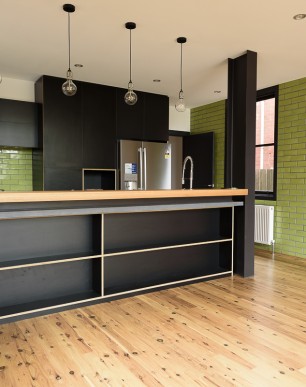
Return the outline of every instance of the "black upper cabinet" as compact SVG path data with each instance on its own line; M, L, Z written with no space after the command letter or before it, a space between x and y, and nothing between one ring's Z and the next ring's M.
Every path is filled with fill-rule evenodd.
M138 99L136 104L132 106L127 105L124 100L124 96L127 90L117 88L116 107L116 124L117 138L120 139L141 140L148 141L162 141L164 142L168 140L169 120L169 99L167 96L155 94L136 91Z
M33 180L37 189L78 189L82 189L82 168L117 169L117 139L126 139L156 141L167 141L168 137L169 103L168 97L137 91L138 101L134 106L127 105L124 101L124 96L127 90L103 85L75 81L78 89L74 96L68 97L62 93L62 85L65 79L49 76L43 76L35 83L35 96L40 117L39 121L38 140L39 146L33 157Z
M18 101L16 100L0 99L0 146L15 146L29 148L34 148L38 147L38 113L37 104L30 102Z
M43 144L44 166L51 168L71 168L82 167L82 87L81 83L75 82L78 88L77 92L74 96L68 97L64 95L61 88L64 80L59 78L44 76L43 79Z
M144 130L143 139L147 141L167 141L169 137L169 99L167 96L149 93L145 93L145 115Z
M144 122L144 93L138 91L136 92L138 99L136 104L131 106L126 104L124 100L124 96L127 91L127 89L116 88L116 131L118 139L122 139L141 140L143 136Z
M115 125L116 119L116 89L112 87L88 83L83 83L83 168L98 168L111 169L116 168L116 129Z
M68 97L63 94L61 89L64 79L48 76L44 76L35 83L36 100L42 109L40 133L40 155L34 163L33 174L34 181L39 182L34 186L39 187L43 186L45 190L76 189L82 189L82 168L96 168L111 169L116 168L116 117L115 113L116 103L116 88L83 82L75 82L78 88L77 92L73 97Z

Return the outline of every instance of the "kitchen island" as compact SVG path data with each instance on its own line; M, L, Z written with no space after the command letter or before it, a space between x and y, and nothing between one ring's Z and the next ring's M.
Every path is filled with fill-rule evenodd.
M244 238L235 232L235 211L243 211L247 189L209 189L201 190L119 191L78 191L0 192L0 323L65 309L114 299L147 291L234 274L236 261L247 259L235 246L235 238Z

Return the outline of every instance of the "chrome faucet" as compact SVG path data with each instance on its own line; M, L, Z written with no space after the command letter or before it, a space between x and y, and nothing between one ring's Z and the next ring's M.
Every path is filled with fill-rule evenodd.
M185 182L185 178L184 178L186 166L188 160L189 160L191 165L190 170L190 189L192 189L193 183L193 160L191 156L186 156L183 163L182 179L182 183L184 186Z

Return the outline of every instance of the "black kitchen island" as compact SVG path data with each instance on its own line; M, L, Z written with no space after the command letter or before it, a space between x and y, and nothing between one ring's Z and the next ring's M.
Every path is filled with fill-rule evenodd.
M177 285L232 275L235 270L235 261L248 258L235 248L235 238L244 237L235 233L235 211L242 211L247 190L242 189L202 190L120 191L64 191L17 193L0 192L0 323L108 300Z

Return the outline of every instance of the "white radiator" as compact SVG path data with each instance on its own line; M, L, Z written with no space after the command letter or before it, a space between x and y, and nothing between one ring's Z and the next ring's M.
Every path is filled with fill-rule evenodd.
M256 243L271 245L274 245L274 239L273 235L274 229L274 206L259 205L255 205L255 237L254 239Z

